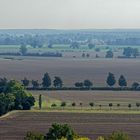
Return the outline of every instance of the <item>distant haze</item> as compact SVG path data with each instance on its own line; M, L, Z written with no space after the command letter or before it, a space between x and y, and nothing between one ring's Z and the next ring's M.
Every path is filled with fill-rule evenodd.
M140 28L140 0L0 0L0 29L7 28L37 28L60 29L78 29L99 28L103 28L101 29L110 28Z

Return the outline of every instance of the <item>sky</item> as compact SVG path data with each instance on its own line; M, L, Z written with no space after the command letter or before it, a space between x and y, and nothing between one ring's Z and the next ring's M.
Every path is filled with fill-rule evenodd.
M0 29L20 29L18 28L45 29L97 29L101 29L124 28L140 28L140 0L0 0Z

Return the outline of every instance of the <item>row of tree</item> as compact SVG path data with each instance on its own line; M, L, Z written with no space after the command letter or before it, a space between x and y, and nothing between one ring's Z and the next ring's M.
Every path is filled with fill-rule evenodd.
M18 82L14 80L9 81L8 82L6 78L1 78L0 81L0 115L2 115L8 112L8 111L15 110L27 110L31 108L34 104L35 100L33 96L25 90L23 86Z
M77 104L74 102L72 102L71 105L73 107L80 106L82 108L83 107L83 103L81 102L78 104ZM90 102L89 105L91 108L92 110L93 108L93 107L97 106L94 102ZM60 105L60 107L64 108L65 106L66 108L67 104L66 102L62 102ZM113 109L114 104L113 103L109 103L108 105L111 111L112 107ZM39 106L40 110L42 106L41 104L42 104L40 99L42 98L39 98ZM53 103L51 106L52 108L57 107L57 104ZM136 103L135 105L138 109L140 107L140 103ZM127 106L130 110L132 108L132 104L128 104ZM118 108L122 105L118 103L118 104L115 105L117 106ZM98 105L100 109L101 109L103 105L101 104Z
M22 80L22 84L26 87L28 87L30 85L30 81L31 83L33 88L39 88L41 85L43 88L47 88L52 87L52 85L56 88L62 88L63 86L63 81L60 77L56 76L55 76L53 81L52 82L51 78L48 73L45 73L42 79L42 83L40 84L38 80L33 80L31 81L26 78L26 77ZM114 75L114 74L109 72L108 76L107 77L106 82L109 87L112 87L118 82L118 85L121 87L127 87L127 82L126 78L122 75L121 74L118 80L118 81L116 79ZM74 84L76 88L92 88L93 86L93 82L87 79L82 82L77 82ZM134 89L138 89L139 87L139 83L135 82L132 84L132 88Z

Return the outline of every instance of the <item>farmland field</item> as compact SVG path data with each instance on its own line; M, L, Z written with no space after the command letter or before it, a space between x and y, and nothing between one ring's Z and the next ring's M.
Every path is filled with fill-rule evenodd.
M69 124L77 131L79 135L82 135L90 137L93 140L99 135L106 135L112 133L112 131L121 130L127 133L135 140L139 140L140 138L139 127L140 129L140 115L134 114L113 114L83 113L75 113L45 112L28 112L25 111L21 112L14 113L9 116L5 118L0 119L0 139L5 140L22 140L25 135L27 131L34 131L34 132L38 131L43 133L44 134L47 132L52 123L56 122L59 123L65 123Z
M76 59L72 58L68 59L58 58L42 58L32 57L28 57L26 58L22 58L21 60L15 59L11 60L7 59L0 59L0 66L1 64L0 71L0 77L6 77L9 79L13 79L20 80L26 77L30 80L35 79L33 80L38 80L41 82L42 77L45 72L48 72L52 78L52 81L54 76L60 76L64 82L64 86L73 86L75 82L80 81L84 81L82 80L88 79L92 81L94 86L106 86L106 78L108 74L108 72L111 72L115 74L117 80L122 73L126 78L129 86L135 81L136 82L140 82L140 76L139 78L140 72L140 60L138 59Z

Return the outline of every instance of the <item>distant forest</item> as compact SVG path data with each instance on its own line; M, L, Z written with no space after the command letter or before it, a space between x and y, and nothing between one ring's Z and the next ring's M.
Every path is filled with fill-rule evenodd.
M30 29L20 29L16 30L12 29L14 30L0 30L0 45L22 45L20 44L30 45L35 48L36 47L41 47L45 44L70 44L73 42L77 42L83 45L89 43L93 38L94 40L95 45L101 44L99 45L140 45L140 30L118 30L120 29L112 30L58 30L40 29L36 30Z

